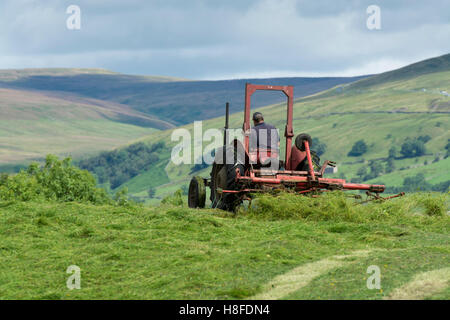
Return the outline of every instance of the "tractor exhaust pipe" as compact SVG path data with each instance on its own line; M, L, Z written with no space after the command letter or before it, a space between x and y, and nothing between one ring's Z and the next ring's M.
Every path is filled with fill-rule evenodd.
M228 138L229 120L229 102L226 102L225 122L224 131L223 150L222 159L224 165L226 162L226 147L228 142Z
M227 102L226 105L225 123L224 132L224 146L228 145L227 144L228 136L228 132L227 132L229 128L229 102Z

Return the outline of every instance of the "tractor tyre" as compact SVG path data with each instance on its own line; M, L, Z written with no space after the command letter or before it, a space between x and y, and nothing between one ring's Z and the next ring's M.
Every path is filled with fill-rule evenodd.
M222 200L222 195L221 190L226 188L226 167L222 164L213 163L211 174L211 185L210 187L211 191L210 198L212 204L212 208L219 208L219 205Z
M202 178L198 176L194 176L191 180L190 182L188 194L188 206L191 208L204 208L205 206L206 194L205 184L203 178Z
M310 148L312 144L312 140L311 136L305 133L302 133L298 135L297 136L295 140L295 146L301 151L305 151L305 147L304 142L306 140L308 141Z
M244 175L244 166L241 164L232 165L234 164L228 164L226 165L215 165L218 167L213 168L211 180L211 195L212 207L224 210L234 211L236 207L241 203L240 198L236 194L228 193L223 193L220 191L224 189L229 190L237 190L238 186L236 183L236 168L239 168L240 174Z

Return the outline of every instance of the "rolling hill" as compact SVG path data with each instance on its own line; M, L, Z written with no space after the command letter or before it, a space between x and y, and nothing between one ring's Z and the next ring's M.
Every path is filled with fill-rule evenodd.
M401 186L404 178L420 171L426 172L426 180L430 185L450 180L450 158L445 158L446 152L445 148L450 138L450 97L444 93L450 91L450 70L448 62L450 55L440 57L390 72L388 77L384 74L375 76L379 80L371 82L371 78L365 79L349 84L340 85L317 94L297 99L294 106L294 129L296 133L307 132L321 140L327 147L322 159L329 159L338 161L338 172L334 175L350 179L364 180L356 174L361 167L369 168L371 162L379 163L382 169L376 178L370 178L372 182L384 182L384 178L393 186ZM138 140L150 144L163 141L167 144L166 153L162 155L159 163L142 172L124 184L134 196L146 199L149 186L155 189L155 201L187 184L193 171L193 165L176 166L169 161L170 150L177 143L170 140L171 131L160 131ZM429 140L425 143L426 153L417 157L405 157L400 154L401 147L407 138L415 138L429 136ZM265 120L275 125L282 131L284 127L284 105L276 104L259 109L265 116ZM360 139L364 139L369 149L363 156L353 157L348 155L353 144ZM203 130L223 127L223 117L203 121ZM243 113L232 114L230 118L231 127L238 128L242 126ZM392 173L386 173L388 153L393 146L397 149L392 164ZM194 173L208 177L210 168L206 168ZM193 125L184 126L192 133ZM413 71L415 66L420 66L416 75ZM423 72L423 65L429 66L427 72ZM244 96L244 85L240 94ZM368 85L360 86L368 80Z
M100 150L108 150L155 131L155 123L170 128L170 124L135 111L126 106L114 103L68 95L62 96L54 93L20 90L0 89L0 164L9 164L25 162L40 159L50 152L62 155L71 154L75 157L88 154L96 153Z
M185 204L163 203L158 206L140 206L121 197L107 202L98 195L93 178L73 168L56 165L52 171L42 170L38 181L36 167L28 173L1 177L0 226L2 241L0 248L0 296L4 299L282 299L449 299L449 194L416 193L384 202L358 205L338 190L316 198L285 194L258 196L256 206L239 210L236 214L214 209L188 209ZM397 150L391 159L396 168L390 173L382 172L375 180L399 186L405 177L425 173L428 182L433 184L450 180L450 158L444 154L450 138L449 112L450 68L444 67L448 57L431 62L435 71L415 74L409 66L408 77L402 76L403 69L390 73L389 77L361 87L359 82L337 86L317 94L297 99L294 106L294 128L296 133L309 132L327 146L323 158L338 160L338 175L356 179L358 170L374 162L386 167L389 149L401 146L407 138L423 138L426 154L406 158ZM89 150L96 153L106 146L133 139L119 148L83 160L101 171L102 162L112 158L115 171L121 169L137 170L133 176L115 189L127 186L136 199L155 202L187 184L192 174L208 176L210 168L196 170L192 165L176 166L170 162L170 150L177 142L169 141L172 129L158 130L151 127L154 121L165 121L139 112L124 105L67 92L39 91L34 89L0 88L0 130L1 144L6 156L16 153L24 157L36 157L42 152L62 152L81 145L80 155ZM273 104L260 109L268 121L283 129L285 105ZM81 269L81 290L68 290L68 268L71 264ZM381 271L382 287L377 289L368 287L368 266L377 266ZM353 157L347 154L358 139L365 139L368 151L361 156ZM203 129L223 127L223 117L203 121ZM241 128L243 113L239 112L231 115L231 127ZM153 164L139 163L142 157L148 157ZM193 131L193 124L185 124L183 128ZM155 189L149 200L149 188Z
M142 76L126 75L102 69L77 69L52 68L44 69L0 70L0 170L14 171L25 162L42 159L48 152L60 155L71 155L76 158L84 157L119 146L154 131L172 128L177 124L190 122L196 119L207 119L222 114L222 106L225 99L233 102L233 111L239 110L238 104L242 99L240 87L246 80L212 81L190 81L178 78L159 76ZM290 80L305 94L315 93L327 88L361 78L294 78ZM280 96L269 96L267 102L279 102ZM263 79L262 82L282 82L284 79Z
M295 86L299 97L316 93L343 83L348 83L364 77L306 78L245 79L237 80L209 81L187 81L183 79L156 76L140 76L119 74L103 70L94 69L92 73L84 69L78 70L69 69L65 71L61 69L41 70L12 71L0 71L0 87L21 90L37 90L72 94L126 105L137 111L175 125L182 125L198 120L213 118L223 114L223 104L228 100L231 104L231 113L240 111L243 103L242 88L245 82L254 82L280 84L288 82ZM255 94L255 104L263 106L282 101L283 95L270 93ZM166 129L160 126L155 125L156 129Z

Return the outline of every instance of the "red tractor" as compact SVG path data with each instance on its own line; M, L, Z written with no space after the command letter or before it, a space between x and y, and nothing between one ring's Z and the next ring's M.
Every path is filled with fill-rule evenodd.
M270 192L277 189L287 189L299 194L316 193L333 190L365 190L369 196L379 199L387 199L378 196L385 190L385 185L376 185L349 183L343 179L323 178L327 166L335 166L335 162L326 160L321 166L314 153L310 149L312 139L308 134L300 133L292 144L294 135L292 122L293 118L293 86L256 85L247 83L245 93L245 104L243 130L244 136L244 143L236 139L227 144L227 136L229 113L228 103L226 109L225 134L223 147L216 151L216 157L212 167L211 178L207 179L197 176L192 177L189 187L188 202L190 208L204 208L206 197L206 187L211 188L210 198L213 208L233 211L243 200L248 199L250 194L261 192ZM284 134L286 141L285 157L275 169L262 166L259 150L254 151L249 148L249 141L251 129L250 114L251 96L257 90L263 90L282 91L287 97L287 120ZM270 157L278 157L277 153L272 153Z

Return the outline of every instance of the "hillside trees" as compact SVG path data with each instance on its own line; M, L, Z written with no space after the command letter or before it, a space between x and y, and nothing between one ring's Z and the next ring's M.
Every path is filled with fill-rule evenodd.
M312 138L312 147L316 153L319 157L325 153L327 148L327 145L319 140L319 138L314 137L316 138Z
M150 199L154 198L155 194L156 194L156 190L153 188L149 188L147 191L148 196Z
M448 139L447 145L445 147L446 153L445 158L449 157L450 153L450 139Z
M420 136L416 138L410 138L408 137L402 145L401 148L400 152L404 158L411 158L421 156L426 154L426 150L425 143L427 143L431 138L431 137L427 135L428 136Z
M390 148L388 154L388 159L395 159L395 158L397 154L397 148L394 146Z
M96 175L99 183L110 183L110 188L115 189L130 179L138 175L143 171L148 169L151 165L159 161L161 153L165 151L166 148L164 142L159 142L152 145L148 145L140 141L139 143L133 144L125 148L107 152L103 152L98 156L83 160L78 163L80 167L89 171Z
M357 172L357 176L361 179L363 179L363 177L365 177L367 173L367 169L366 166L363 166L359 168Z
M363 139L356 141L352 148L350 152L349 151L348 156L352 156L355 157L360 156L367 152L367 145Z
M385 191L390 193L409 192L430 191L443 192L449 192L450 180L444 181L440 183L436 184L431 184L427 182L425 177L423 173L418 173L418 174L404 178L403 185L399 187L395 187L387 186Z
M390 173L396 170L394 169L396 168L394 163L393 158L389 157L386 162L385 167L385 171L386 173Z
M384 169L382 163L379 161L370 161L369 165L370 169L370 173L365 177L365 181L366 180L372 179L377 177L382 173Z

